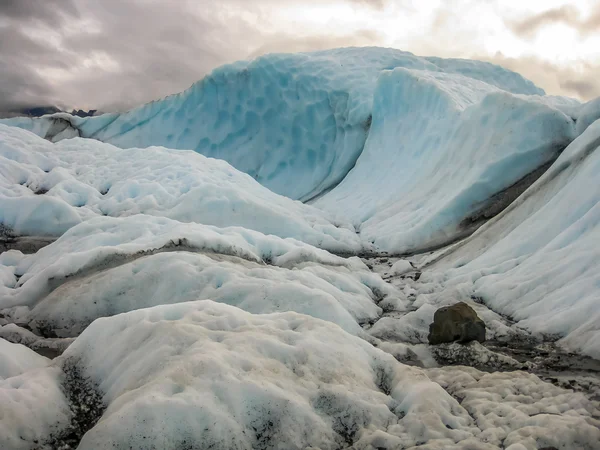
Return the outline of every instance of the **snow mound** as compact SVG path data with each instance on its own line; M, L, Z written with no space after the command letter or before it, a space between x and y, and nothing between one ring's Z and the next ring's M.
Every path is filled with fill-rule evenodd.
M437 385L429 381L420 371L404 366L359 338L347 334L331 323L292 313L253 315L232 307L208 301L200 301L135 311L94 322L63 355L78 364L103 393L107 409L98 424L86 433L78 448L177 448L196 445L202 448L227 449L275 448L298 449L310 447L336 449L357 443L357 448L367 448L391 424L415 422L428 417L430 435L458 439L463 433L445 426L468 428L469 419L465 411ZM424 430L408 428L404 439L416 442Z
M510 188L528 175L551 162L575 138L574 121L561 111L540 101L540 97L517 96L475 79L456 74L398 68L381 74L375 91L372 125L365 147L354 168L338 186L316 202L316 206L352 221L364 240L379 249L399 254L419 251L447 244L472 231L473 227L500 211L517 195Z
M25 128L54 141L66 137L79 136L97 139L124 148L160 145L170 148L193 150L208 156L226 160L239 170L248 174L272 191L294 199L305 200L315 197L339 183L354 165L362 150L371 122L373 95L379 75L384 71L398 67L462 74L516 94L543 94L542 90L516 73L488 63L454 59L424 58L394 49L370 48L347 48L310 53L266 55L253 61L242 61L221 67L183 92L121 114L111 114L82 118L61 114L35 119L21 118L7 119L2 122Z
M175 151L156 147L144 149L119 149L111 145L88 139L72 139L53 144L17 128L0 125L0 224L17 234L59 236L74 225L96 216L128 216L140 213L166 217L183 222L198 222L221 227L237 226L283 237L292 237L323 248L340 252L355 253L361 249L359 239L352 228L333 225L320 210L272 193L247 175L239 172L223 161L207 158L193 152Z
M49 360L20 344L14 344L0 338L0 380L19 375L31 369L43 367L47 365Z
M62 371L57 367L48 367L48 359L19 344L10 343L0 338L0 449L25 450L42 447L48 438L66 427L70 421L71 413L68 403L61 389Z
M295 240L286 240L239 228L218 229L214 227L176 222L169 219L140 215L124 218L96 217L71 229L55 242L31 255L21 255L12 266L6 266L18 280L5 290L0 302L0 310L7 309L14 321L26 322L39 334L63 337L75 337L96 318L147 307L203 299L209 299L237 306L253 313L268 313L278 311L295 311L334 322L353 334L361 333L359 324L376 320L382 311L375 303L385 297L393 297L398 304L406 298L370 270L357 258L342 258Z
M566 149L549 170L505 211L489 222L464 242L445 252L445 256L431 267L433 273L424 272L422 279L433 284L441 282L446 296L453 296L451 287L458 296L470 295L479 297L494 310L510 316L521 326L536 332L563 338L562 344L600 359L600 312L598 308L600 279L600 193L597 187L597 176L600 171L600 121L596 121Z
M246 311L259 314L280 311L294 311L333 322L355 335L360 333L359 323L377 320L382 311L375 303L376 295L393 294L393 290L378 277L365 270L357 271L342 267L329 267L316 264L304 264L294 270L264 266L231 257L181 252L172 252L146 256L120 266L65 282L36 304L26 318L33 329L50 330L58 336L76 336L95 319L145 307L203 299L208 299L237 306Z
M321 265L346 267L350 270L366 270L366 266L357 258L342 258L294 239L284 239L237 227L221 228L193 223L184 223L165 218L143 215L137 215L124 218L96 217L71 228L56 241L32 255L23 256L11 270L20 278L12 290L13 296L8 295L0 302L5 307L20 305L31 305L50 290L52 285L57 286L70 277L83 275L116 266L140 257L167 251L182 251L205 252L238 257L258 264L292 268L302 263L313 262Z

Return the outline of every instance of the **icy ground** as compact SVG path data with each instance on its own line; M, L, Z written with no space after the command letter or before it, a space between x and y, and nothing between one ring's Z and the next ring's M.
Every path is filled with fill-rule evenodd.
M600 99L582 105L577 100L549 96L520 75L484 62L419 57L395 50L370 48L269 56L220 68L184 92L124 113L82 118L61 114L35 119L0 120L0 449L511 449L600 449L600 120ZM487 341L481 343L428 345L426 337L436 309L462 301L470 304L487 326Z

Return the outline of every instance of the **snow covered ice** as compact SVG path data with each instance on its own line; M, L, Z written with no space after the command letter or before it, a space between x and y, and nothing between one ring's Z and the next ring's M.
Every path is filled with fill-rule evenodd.
M0 119L0 448L5 449L306 449L600 449L600 189L600 103L549 96L522 76L491 64L467 60L424 58L392 49L357 48L288 55L270 55L221 67L182 93L124 112L82 118L63 113L37 118ZM467 302L487 325L487 342L428 346L426 335L436 309L461 301Z

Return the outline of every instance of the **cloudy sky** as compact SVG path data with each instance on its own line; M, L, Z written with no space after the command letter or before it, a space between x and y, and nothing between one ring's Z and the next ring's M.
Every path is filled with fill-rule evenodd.
M552 94L575 96L585 100L600 95L600 1L595 0L26 0L0 0L0 112L31 105L57 105L68 108L120 110L183 90L218 65L271 52L312 50L344 46L385 46L410 51L416 54L481 59L497 63L521 73Z

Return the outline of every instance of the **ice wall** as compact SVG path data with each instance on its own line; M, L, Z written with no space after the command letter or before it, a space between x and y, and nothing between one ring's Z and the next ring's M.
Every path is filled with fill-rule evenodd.
M494 197L540 167L556 158L575 136L575 125L573 119L560 110L565 108L536 96L514 95L485 82L457 74L399 68L380 75L374 97L372 126L365 147L354 168L341 184L316 202L316 206L352 221L364 240L379 249L395 253L415 252L446 244L472 230L471 225L500 211L503 205L490 202Z
M561 337L566 345L596 358L600 357L600 312L598 308L600 279L600 197L596 179L600 170L600 121L597 121L570 145L547 172L506 210L461 244L448 250L446 255L432 266L425 279L433 282L442 280L447 293L461 292L480 297L493 309L511 316L522 326L538 333Z
M123 113L82 118L61 114L38 119L8 118L5 123L23 127L44 137L52 129L50 137L53 141L76 135L98 139L125 148L157 145L179 149L191 149L208 156L225 160L275 192L296 199L307 200L337 185L354 165L362 150L371 122L373 95L378 78L382 71L401 67L441 72L464 74L510 92L521 94L543 94L542 90L515 73L494 65L475 61L418 57L400 50L377 48L348 48L301 54L282 54L268 55L252 61L244 61L219 68L183 92Z

